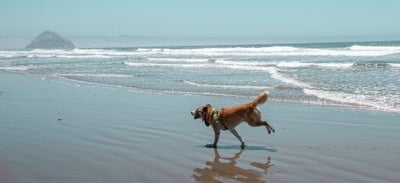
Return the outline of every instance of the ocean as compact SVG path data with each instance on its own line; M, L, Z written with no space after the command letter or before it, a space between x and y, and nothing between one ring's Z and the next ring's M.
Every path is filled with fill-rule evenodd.
M116 87L134 91L154 93L164 93L180 95L198 95L252 98L263 90L269 90L271 101L289 102L327 106L342 106L399 113L400 109L400 41L392 42L350 42L328 43L286 44L250 45L199 46L104 48L80 48L69 51L61 50L14 50L0 51L0 72L14 72L29 75L36 75L46 78L56 78L82 85L99 85L107 87Z

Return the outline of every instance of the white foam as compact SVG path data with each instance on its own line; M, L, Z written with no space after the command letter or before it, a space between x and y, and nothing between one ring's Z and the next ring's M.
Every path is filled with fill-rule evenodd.
M235 64L229 65L225 64L205 63L193 63L189 64L177 63L153 63L133 62L124 62L124 64L128 66L145 67L168 67L187 68L218 68L227 69L225 68L231 69L244 70L263 71L267 71L270 69L266 67L265 67L242 65Z
M0 66L0 70L13 71L26 71L30 69L29 67L23 66Z
M277 68L278 67L285 68L291 68L310 67L317 67L328 68L343 69L352 68L353 64L352 62L334 63L320 63L300 62L294 61L292 62L280 62L276 63Z
M203 48L181 49L162 49L158 48L138 49L136 53L147 54L170 55L187 55L210 56L360 56L358 57L367 56L381 56L400 53L400 47L378 46L368 46L364 47L355 45L355 46L344 48L302 48L287 46L256 47L238 47L216 48Z
M180 64L162 63L152 63L130 62L124 62L124 64L128 66L143 67L172 67L189 68L196 68L213 67L208 65L202 64Z
M117 78L124 78L133 77L132 75L118 74L105 74L107 73L100 74L96 74L80 73L67 73L65 74L56 74L53 76L64 77L100 77Z
M14 54L2 51L0 51L0 58L12 58L17 56Z
M399 54L400 52L400 46L366 46L354 45L350 47L350 51L357 53L359 53L372 56L381 56L393 54Z
M400 68L400 63L390 63L389 65L392 67Z
M193 58L155 58L149 57L151 58L146 58L150 61L157 61L174 62L185 62L200 63L209 62L210 60L211 59L207 59L197 58L199 59Z
M304 88L304 92L306 95L310 95L315 96L319 98L333 101L346 104L352 104L350 105L365 107L374 109L379 110L393 112L400 112L400 108L390 104L385 101L374 101L373 98L364 95L352 94L345 93L339 92L328 91L313 89L308 88Z
M400 53L400 51L395 49L389 50L382 49L370 50L358 50L343 48L307 48L285 47L263 47L255 48L239 47L234 48L207 48L185 49L154 49L151 51L145 53L148 54L175 55L190 55L213 56L380 56L397 53Z
M56 55L53 57L62 58L114 58L113 56L103 55L94 54L92 55Z
M201 87L218 88L235 89L250 89L261 90L271 88L266 86L261 86L243 85L234 85L212 84L199 83L191 81L185 81L187 80L183 81L183 82L189 85Z
M192 58L195 56L243 56L357 56L361 57L366 56L383 56L393 54L400 54L400 46L365 46L356 45L346 48L304 48L289 46L278 46L256 47L232 47L210 48L189 48L185 49L163 48L141 48L134 50L122 50L100 49L85 49L63 50L42 50L38 49L29 51L0 51L0 57L4 58L17 57L62 57L69 58L82 57L86 58L90 57L99 58L122 57L139 56L149 56L153 55L162 56L166 56L166 58L170 58L174 56L189 56Z
M350 50L361 51L391 51L400 52L400 46L364 46L358 45L354 45L350 47Z
M282 68L292 68L313 67L329 68L338 69L345 69L352 68L354 64L355 63L349 62L335 63L331 62L331 63L308 62L291 61L273 62L268 62L246 61L239 61L220 59L216 59L216 60L212 62L208 59L175 59L171 58L169 59L165 59L161 58L160 60L175 62L179 62L181 61L183 62L204 63L206 62L224 65L228 67L234 67L238 68L242 66L243 66L243 69L250 68L254 69L255 70L261 70L258 68L254 68L259 66L262 67L276 66ZM150 59L148 60L154 61L158 61L158 59Z
M268 69L269 74L270 72L271 77L275 79L294 86L302 88L312 88L314 87L309 84L289 77L284 74L280 73L278 69L276 68L272 68L272 67Z
M137 53L143 54L147 54L170 55L186 55L186 56L190 55L213 56L220 56L227 55L232 56L255 55L273 55L277 53L296 52L294 51L299 50L299 48L291 47L274 46L270 47L238 47L216 48L203 48L181 49L162 49L158 48L140 49L137 50Z
M262 62L246 61L240 61L230 60L220 59L216 59L214 63L228 65L246 66L270 66L274 64L275 63L266 62Z

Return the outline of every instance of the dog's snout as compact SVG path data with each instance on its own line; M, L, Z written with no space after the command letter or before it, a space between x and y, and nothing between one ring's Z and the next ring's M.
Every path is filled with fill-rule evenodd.
M191 114L194 118L195 119L201 118L200 117L200 116L196 110L192 111L191 110Z

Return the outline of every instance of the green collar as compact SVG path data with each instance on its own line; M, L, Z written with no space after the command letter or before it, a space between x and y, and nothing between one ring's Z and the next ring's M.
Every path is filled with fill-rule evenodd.
M225 128L223 129L221 130L227 130L228 128L221 120L220 122L219 110L214 108L213 109L213 117L216 124L221 123L221 125Z

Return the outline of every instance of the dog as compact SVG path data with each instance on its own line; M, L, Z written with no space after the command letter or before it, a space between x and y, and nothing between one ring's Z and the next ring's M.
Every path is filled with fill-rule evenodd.
M208 144L204 146L211 148L217 148L217 144L219 139L220 131L223 130L228 130L240 141L242 150L245 146L245 142L235 129L236 126L243 122L247 122L250 126L254 127L265 126L269 134L275 133L275 129L266 121L261 120L261 113L257 106L266 102L269 95L268 90L261 93L251 102L230 107L222 108L219 110L208 104L204 106L199 107L193 111L191 113L195 119L201 118L204 123L207 127L212 126L214 133L214 140L213 144Z

